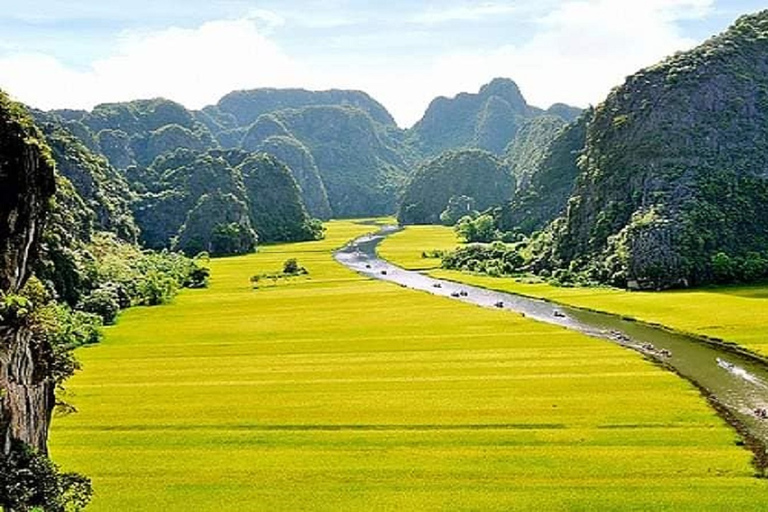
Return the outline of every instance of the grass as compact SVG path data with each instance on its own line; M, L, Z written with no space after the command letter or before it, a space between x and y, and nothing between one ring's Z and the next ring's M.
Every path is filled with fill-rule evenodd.
M439 269L439 260L420 258L423 249L449 249L459 244L452 229L440 226L420 226L407 229L385 241L380 248L382 256L408 268L432 268L431 275L478 286L542 298L565 304L634 318L649 323L660 324L679 331L733 342L763 356L768 356L768 285L710 288L661 292L631 292L610 288L565 288L552 286L545 283L531 284L508 278L496 278Z
M735 435L687 382L616 346L504 312L476 307L360 277L332 261L330 249L370 229L347 222L333 222L326 241L264 248L259 254L213 261L211 288L183 292L171 306L128 310L107 333L103 344L79 351L85 369L69 382L70 398L80 412L54 420L51 438L52 456L66 468L92 476L96 492L91 511L352 510L743 510L764 508L766 483L752 477L749 452L735 445ZM248 280L254 274L279 270L288 257L296 257L311 275L254 291Z

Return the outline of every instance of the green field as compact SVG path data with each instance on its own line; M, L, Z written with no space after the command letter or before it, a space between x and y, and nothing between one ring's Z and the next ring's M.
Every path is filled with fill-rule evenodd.
M768 285L714 288L660 292L630 292L609 288L563 288L543 284L528 284L508 278L496 278L439 269L439 260L421 258L422 250L455 248L459 242L451 228L439 226L418 226L408 228L384 241L380 250L382 256L404 267L414 269L432 269L429 275L483 287L543 298L564 304L611 313L665 326L683 332L734 342L758 354L768 356Z
M80 412L54 420L51 440L52 456L66 468L90 475L96 488L92 511L361 510L765 510L767 483L752 477L749 453L735 444L736 434L717 417L693 387L629 350L501 311L481 308L359 277L332 261L330 249L371 228L334 221L324 242L266 247L257 255L213 261L210 289L183 292L170 307L129 309L108 332L102 344L78 352L85 369L69 382L70 399ZM278 269L287 257L295 257L310 270L310 277L252 291L249 276Z

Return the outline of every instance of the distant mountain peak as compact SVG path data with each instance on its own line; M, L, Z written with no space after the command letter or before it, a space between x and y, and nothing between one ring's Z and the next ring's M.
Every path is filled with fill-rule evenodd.
M481 87L478 95L488 97L493 96L497 96L511 102L520 103L526 105L528 105L518 86L512 79L506 78L494 78L491 82Z

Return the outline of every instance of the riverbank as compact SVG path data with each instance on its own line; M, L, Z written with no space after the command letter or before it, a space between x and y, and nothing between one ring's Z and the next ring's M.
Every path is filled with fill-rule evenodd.
M371 277L393 282L405 287L486 307L512 311L540 322L556 325L608 341L638 352L690 382L700 390L714 409L742 436L755 456L754 464L761 476L766 472L768 437L768 424L762 413L768 406L768 365L733 345L710 342L662 328L604 313L558 304L548 301L471 285L464 282L438 279L421 272L407 270L380 258L378 254L378 247L389 238L398 235L402 230L392 225L381 229L378 233L360 238L337 253L336 258L349 267Z
M482 287L543 299L584 309L603 312L634 319L653 325L660 325L678 332L715 340L734 343L757 355L768 358L768 285L681 290L661 292L631 292L610 288L561 288L542 283L531 284L510 278L497 278L440 269L438 259L421 257L422 251L435 249L449 250L459 245L456 236L451 228L440 226L413 226L387 239L380 248L380 253L384 258L408 269L427 269L432 276Z

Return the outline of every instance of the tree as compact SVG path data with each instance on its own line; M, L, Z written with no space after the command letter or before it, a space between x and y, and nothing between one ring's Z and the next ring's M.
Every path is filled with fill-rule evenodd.
M469 216L463 217L458 223L455 228L456 232L467 242L474 242L487 243L495 240L497 233L494 220L492 216L488 214L484 214L474 219Z

